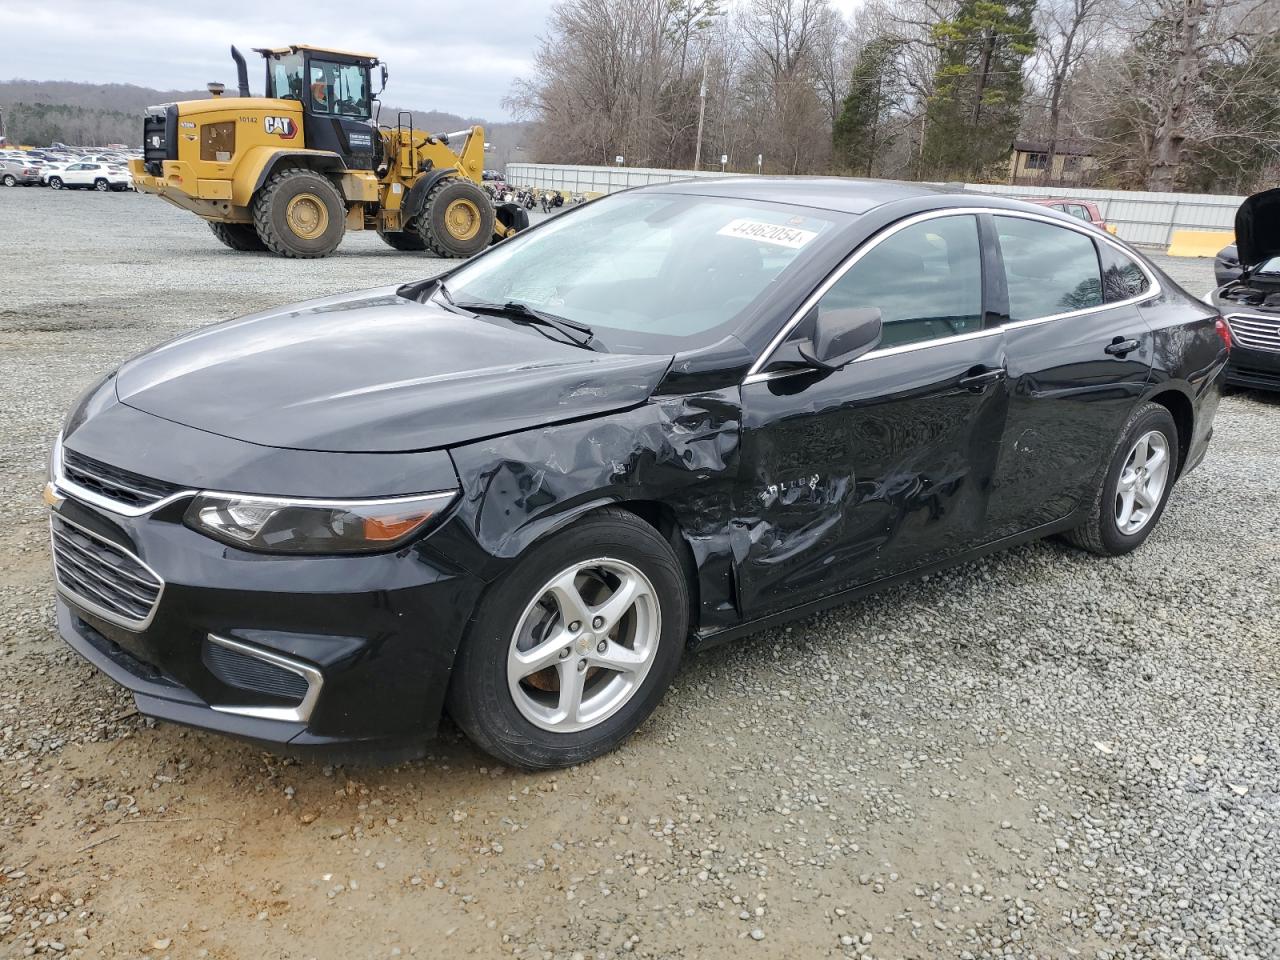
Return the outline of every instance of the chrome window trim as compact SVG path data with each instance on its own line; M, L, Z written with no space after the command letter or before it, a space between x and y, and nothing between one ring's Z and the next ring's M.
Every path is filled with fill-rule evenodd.
M131 550L116 542L98 534L54 511L50 517L50 538L56 590L67 601L100 618L132 632L142 632L151 624L160 605L167 583L162 577ZM58 575L56 557L57 546L55 540L54 517L85 535L127 555L155 578L159 585L156 597L147 616L141 620L126 617L99 604L66 586Z
M886 239L901 230L919 223L951 216L974 216L979 215L1006 216L1042 222L1079 233L1093 240L1106 242L1139 267L1149 284L1144 292L1124 300L1057 314L1011 322L987 329L871 351L856 359L853 363L939 345L959 342L1002 331L1118 308L1151 299L1163 292L1159 282L1146 265L1134 256L1109 234L1082 222L1069 223L1053 217L1033 212L981 206L940 209L916 214L890 225L850 254L799 307L771 340L744 377L743 386L797 373L804 369L761 372L794 328L827 292L864 256Z
M302 677L307 682L307 692L296 707L237 706L209 705L215 712L261 719L300 723L308 723L323 686L323 675L319 669L305 662L236 640L211 633L207 635L208 641L246 656L264 661Z

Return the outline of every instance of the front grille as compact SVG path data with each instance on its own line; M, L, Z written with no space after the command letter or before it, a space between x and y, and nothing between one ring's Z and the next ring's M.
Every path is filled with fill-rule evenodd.
M229 686L245 690L300 702L308 692L308 681L304 676L285 668L212 641L206 641L203 653L203 661L213 675Z
M128 507L148 507L182 489L175 485L145 477L104 463L65 448L62 452L62 472L66 479L94 493Z
M1280 352L1280 317L1270 318L1271 317L1231 315L1226 318L1233 336L1243 347Z
M51 516L52 549L56 579L61 590L86 610L118 625L140 630L148 624L158 603L164 584L159 576L128 550L56 515Z

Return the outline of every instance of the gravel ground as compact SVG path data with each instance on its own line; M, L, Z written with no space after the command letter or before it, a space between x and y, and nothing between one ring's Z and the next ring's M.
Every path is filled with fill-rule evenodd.
M424 760L393 767L338 767L274 758L251 746L137 717L127 696L65 649L53 632L46 535L38 494L48 445L72 399L100 374L140 348L203 324L290 300L425 275L437 266L355 234L327 261L297 262L228 252L195 220L150 197L0 190L0 491L0 956L298 958L419 956L1017 958L1280 957L1280 686L1275 655L1280 574L1280 523L1271 490L1280 467L1280 400L1241 392L1224 401L1208 460L1178 486L1160 528L1137 554L1108 562L1051 542L1023 547L689 660L656 716L614 756L557 774L530 775L496 767L448 729ZM1212 283L1208 260L1165 263L1196 294Z

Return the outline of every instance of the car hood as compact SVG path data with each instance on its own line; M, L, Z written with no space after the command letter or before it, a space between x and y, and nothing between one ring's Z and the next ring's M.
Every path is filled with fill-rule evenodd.
M291 305L208 328L167 343L124 364L115 380L118 399L139 410L208 432L266 446L340 452L398 452L440 448L486 437L618 410L644 402L664 376L672 356L610 355L554 342L535 331L464 316L398 296L394 286Z
M1273 257L1280 256L1280 187L1251 195L1244 200L1237 212L1235 220L1236 243L1240 263L1247 267L1253 267Z

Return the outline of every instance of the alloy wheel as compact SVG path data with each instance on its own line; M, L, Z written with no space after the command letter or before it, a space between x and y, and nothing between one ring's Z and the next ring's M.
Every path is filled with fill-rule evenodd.
M585 561L557 573L538 591L521 616L510 643L507 666L509 690L521 715L540 728L559 733L571 733L598 725L622 708L638 692L655 659L661 634L661 615L656 592L649 578L636 567L618 559L602 558Z
M1152 519L1159 507L1168 481L1170 462L1168 440L1162 432L1154 430L1141 435L1129 451L1117 481L1115 504L1115 523L1121 534L1131 536L1141 531Z

